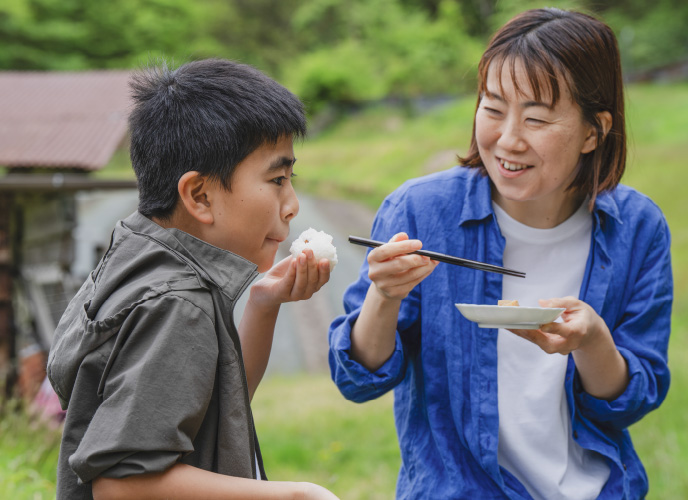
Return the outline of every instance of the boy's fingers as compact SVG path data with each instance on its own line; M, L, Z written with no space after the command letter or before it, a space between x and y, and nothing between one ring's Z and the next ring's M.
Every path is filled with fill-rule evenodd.
M329 281L330 277L330 264L327 259L323 258L318 263L318 282L317 289L319 290L323 285Z
M292 301L308 299L324 285L330 279L330 270L329 261L325 258L317 260L311 250L307 250L295 257L295 278L293 284L290 289L290 297Z
M278 289L280 294L289 293L292 289L294 285L296 277L296 259L290 258L288 263L286 264L287 266L286 271L283 276L279 281L278 285ZM282 262L278 263L281 267Z
M306 254L302 253L295 258L296 263L295 270L295 279L290 292L292 299L296 299L302 294L306 287L307 283L307 258Z
M311 250L307 250L308 254L307 265L307 277L308 287L312 288L317 286L319 280L318 271L318 262L315 258L314 254Z
M286 277L287 279L287 283L292 287L296 279L297 273L297 268L298 266L297 259L292 259L289 266Z

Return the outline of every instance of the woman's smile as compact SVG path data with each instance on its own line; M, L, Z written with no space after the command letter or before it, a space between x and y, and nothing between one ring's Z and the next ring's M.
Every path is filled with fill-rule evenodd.
M529 168L532 168L533 166L504 159L498 157L497 160L503 169L511 173L520 172L524 171Z

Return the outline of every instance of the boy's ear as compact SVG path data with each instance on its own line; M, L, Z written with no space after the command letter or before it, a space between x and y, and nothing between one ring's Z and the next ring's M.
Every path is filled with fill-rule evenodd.
M214 220L208 195L211 188L211 184L207 177L196 171L188 171L178 180L178 191L180 199L188 214L198 221L204 224L212 224Z
M603 141L605 139L612 126L612 116L608 111L605 111L597 113L597 118L602 130ZM582 153L589 153L598 147L597 139L597 132L596 128L591 126L590 134L587 137L583 147Z

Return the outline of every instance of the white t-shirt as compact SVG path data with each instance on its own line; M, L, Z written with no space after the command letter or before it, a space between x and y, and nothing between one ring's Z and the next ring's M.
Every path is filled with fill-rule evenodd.
M498 334L498 383L499 429L498 462L518 479L535 499L554 500L558 499L577 500L596 498L609 477L609 467L599 454L582 448L572 438L570 414L564 384L568 360L568 356L546 353L534 344L506 330L499 329ZM522 224L512 218L500 207L493 203L499 226L505 239L504 266L526 272L526 279L503 276L502 299L519 300L519 306L539 307L538 299L558 298L568 296L578 297L591 244L592 218L585 202L568 220L552 229L537 229Z

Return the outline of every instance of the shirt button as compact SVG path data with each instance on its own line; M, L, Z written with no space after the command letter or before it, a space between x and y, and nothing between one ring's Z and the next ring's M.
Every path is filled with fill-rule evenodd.
M576 432L574 429L573 434L574 439L578 439L578 435L577 430Z
M624 470L627 470L627 467L625 463L623 465L622 463Z

